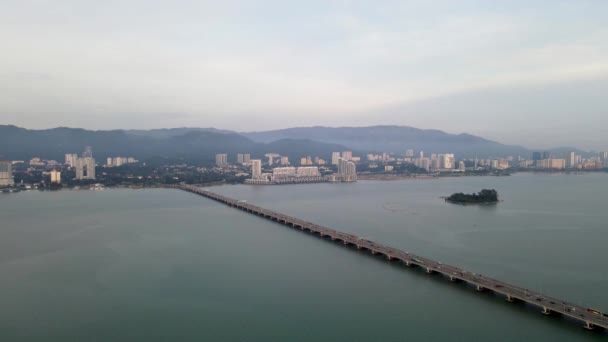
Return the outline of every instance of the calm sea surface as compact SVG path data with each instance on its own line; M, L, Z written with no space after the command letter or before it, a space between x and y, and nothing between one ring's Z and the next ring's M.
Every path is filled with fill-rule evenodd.
M445 341L606 341L608 336L592 333L553 317L545 316L524 305L510 304L493 296L382 260L253 216L177 189L88 191L32 192L0 195L0 341ZM608 312L608 174L548 175L521 174L509 177L476 177L433 180L361 181L355 184L323 184L257 187L244 185L213 187L214 191L487 275L567 300ZM440 197L456 192L473 192L494 187L504 201L496 206L462 206L445 203Z

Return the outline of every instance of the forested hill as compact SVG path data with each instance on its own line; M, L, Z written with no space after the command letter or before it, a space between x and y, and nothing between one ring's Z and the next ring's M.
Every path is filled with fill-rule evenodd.
M240 133L257 142L268 142L286 138L303 139L310 139L321 142L341 144L362 151L386 152L403 154L405 150L410 148L417 151L424 150L427 154L434 153L454 153L461 157L482 157L516 155L528 156L531 152L526 148L519 146L506 145L480 137L465 133L459 134L450 134L439 130L427 129L422 129L406 126L372 126L368 127L308 127L292 128L270 131Z
M266 153L273 152L288 156L293 162L304 156L318 156L329 159L332 151L347 150L345 146L312 141L305 139L287 139L273 142L269 144L255 142L236 133L210 130L185 130L179 134L144 134L140 131L131 132L123 130L97 131L65 127L42 130L31 130L3 124L0 128L0 160L28 160L34 157L63 161L65 153L81 153L85 146L92 146L94 157L100 160L110 156L132 156L141 160L158 157L175 159L181 158L202 163L213 163L216 153L229 153L229 161L235 161L237 153L250 153L253 158L261 158Z

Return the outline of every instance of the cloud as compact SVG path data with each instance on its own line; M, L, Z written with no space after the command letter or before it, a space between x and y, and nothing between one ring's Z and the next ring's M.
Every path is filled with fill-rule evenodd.
M608 74L608 32L605 28L603 14L608 6L598 2L542 1L532 4L516 1L505 3L401 1L312 1L303 3L228 1L219 4L213 1L7 1L0 16L3 51L0 57L0 119L31 127L69 123L90 128L133 127L168 125L171 121L159 121L155 113L184 113L174 119L181 125L217 126L240 130L286 127L296 123L329 124L361 119L358 113L372 113L386 108L500 87L524 87L598 78ZM421 116L412 120L427 128L436 123ZM472 120L468 125L474 131L486 126ZM42 113L52 113L52 120L35 118ZM460 125L458 121L446 117L445 125ZM581 106L591 111L598 103L590 102ZM407 124L411 117L404 117L397 124ZM115 119L114 113L125 113L120 121ZM141 119L147 112L150 122Z

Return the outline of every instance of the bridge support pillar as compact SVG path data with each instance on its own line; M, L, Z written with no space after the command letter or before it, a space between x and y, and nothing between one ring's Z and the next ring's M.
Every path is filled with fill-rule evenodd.
M595 326L590 322L586 321L585 324L584 328L588 330L594 330L595 328Z
M431 274L433 273L433 270L427 267L426 269L426 273Z
M390 255L386 255L387 260L390 261L392 260L392 257Z
M453 282L457 282L455 281L459 280L454 277L450 275L449 278L450 281Z
M359 245L357 245L356 248L360 250L361 249L363 248Z
M552 311L548 308L547 307L543 307L543 309L542 313L546 315L551 315Z
M485 288L479 285L477 285L476 288L477 291L481 292L485 291Z
M513 302L517 301L510 295L507 295L506 300L508 302Z
M371 254L374 255L378 253L374 250L371 250Z
M411 267L411 263L408 261L406 261L404 262L407 267Z

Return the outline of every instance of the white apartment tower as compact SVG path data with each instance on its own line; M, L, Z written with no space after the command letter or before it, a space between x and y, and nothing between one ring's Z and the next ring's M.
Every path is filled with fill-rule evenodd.
M52 184L61 184L61 172L58 171L54 169L50 172L50 179Z
M96 163L94 158L88 157L83 158L77 158L75 167L76 169L76 179L80 180L89 179L93 180L96 179L95 171Z
M340 152L332 152L332 157L331 161L332 165L338 165L339 163L340 156Z
M65 154L65 164L70 166L71 167L75 167L76 165L76 159L78 159L78 155L76 154Z
M251 160L252 168L252 179L257 179L261 178L262 172L262 167L261 169L262 164L261 160L257 159L253 160Z
M600 152L599 156L599 160L601 163L603 167L608 167L608 152ZM576 156L579 157L581 156Z
M216 154L215 161L216 159L216 165L219 166L224 166L228 164L227 158L228 160L227 154Z
M12 174L12 162L10 161L0 161L0 186L10 186L14 185L14 180Z
M356 181L356 165L354 162L343 159L345 158L341 158L339 159L338 170L338 174L344 182L345 181L349 182Z
M563 156L565 160L565 167L568 168L574 168L577 163L576 162L576 157L575 152L571 152L565 152Z

